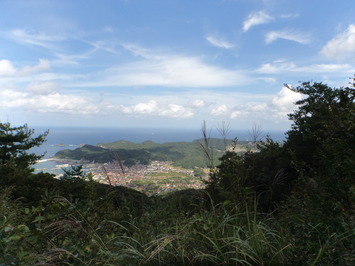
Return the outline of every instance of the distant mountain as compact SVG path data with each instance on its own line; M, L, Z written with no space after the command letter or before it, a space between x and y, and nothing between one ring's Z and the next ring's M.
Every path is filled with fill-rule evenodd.
M146 141L141 143L137 143L121 140L109 143L99 143L95 146L91 145L85 145L74 150L63 150L56 153L54 158L77 160L84 160L92 162L103 163L110 162L119 159L123 161L130 160L130 163L133 159L136 163L148 165L152 161L172 161L174 165L186 168L202 167L201 168L207 167L207 163L205 155L201 146L204 142L203 138L189 142L170 142L161 144L150 141ZM218 162L218 158L222 155L226 148L232 144L232 140L226 140L214 138L209 139L209 144L213 151L216 163ZM247 143L239 143L238 146L245 149Z

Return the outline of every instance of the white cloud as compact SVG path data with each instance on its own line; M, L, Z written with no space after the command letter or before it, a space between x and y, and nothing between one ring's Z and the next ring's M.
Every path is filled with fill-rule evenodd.
M53 62L57 65L81 65L77 62L80 60L86 59L90 58L90 57L95 50L96 52L96 48L94 48L90 50L82 53L76 54L71 54L55 53L55 56L58 58Z
M276 123L284 123L288 122L288 118L287 114L291 113L297 108L294 103L302 98L302 95L294 92L290 90L285 87L283 87L277 94L273 95L260 95L254 98L251 96L246 98L241 102L237 104L230 104L224 108L226 109L221 108L221 110L225 110L225 112L216 113L227 116L231 119L239 121L244 121L244 123L247 121L262 121L269 128ZM258 98L259 101L254 101ZM215 110L217 111L217 107Z
M286 117L287 114L293 112L296 108L295 102L301 100L303 96L299 93L294 92L287 88L288 87L283 87L279 93L272 99L272 104L275 109L276 114L280 116Z
M269 116L272 111L270 107L269 99L266 96L265 102L256 102L252 100L254 99L249 99L249 101L241 103L236 105L232 108L233 112L230 112L229 117L232 119L238 119L240 118L250 120L254 120L263 119L266 117L264 116Z
M120 53L118 52L117 52L113 44L110 43L106 41L101 41L101 40L99 41L86 41L86 43L87 43L93 47L94 47L94 49L93 51L97 50L101 50L106 52L118 55ZM90 52L92 52L91 50Z
M11 61L7 60L0 60L0 77L6 77L15 75L17 71L16 70L14 66L12 65Z
M15 91L17 90L7 89L4 89L0 90L0 106L4 107L8 107L12 108L21 107L24 102L26 99L28 94L23 92Z
M193 116L195 114L190 109L180 105L174 104L169 104L167 109L161 111L160 114L160 115L177 118L189 118Z
M52 82L32 82L24 91L9 89L0 90L0 106L9 110L21 110L32 114L36 113L47 114L67 114L79 118L90 117L94 119L102 119L103 114L110 119L117 117L123 117L135 119L156 119L160 118L181 119L191 122L193 117L196 121L203 121L207 116L212 119L229 118L242 123L249 121L266 121L272 125L275 121L288 122L287 116L295 107L293 103L300 99L300 95L283 88L276 94L252 94L233 92L202 90L192 90L184 92L184 97L178 92L172 92L168 94L152 96L148 94L144 95L104 94L100 96L79 91L73 92L64 91L59 84ZM191 99L197 99L192 102Z
M30 85L26 88L27 90L28 91L37 94L51 94L55 93L59 90L61 86L56 82L42 82L36 81L29 84Z
M42 112L64 113L71 114L83 114L81 115L97 114L100 112L99 107L94 104L89 102L85 99L79 96L73 95L65 95L57 93L46 95L41 95L35 98L34 99L34 103L37 109L37 111Z
M253 105L249 107L248 110L251 112L262 112L267 110L268 106L266 103L253 103L255 104L251 104Z
M237 118L243 113L241 111L237 110L235 111L234 111L230 114L230 118L233 119Z
M14 67L12 62L8 60L0 60L0 77L17 77L28 76L37 73L45 71L50 69L50 63L48 60L44 59L40 59L38 64L33 66L25 66L21 69L17 69Z
M275 84L276 81L277 83L277 79L273 77L260 77L257 79L263 82L271 84Z
M274 62L261 65L255 72L269 74L277 74L289 72L306 73L334 73L338 72L339 73L352 72L355 68L348 64L316 64L305 66L298 66L293 62L291 61L279 60L274 61Z
M196 100L195 100L192 102L192 106L197 108L201 108L205 106L205 102L203 100L199 99Z
M354 71L354 67L349 64L316 64L312 65L301 67L298 68L298 71L303 72L323 73L336 73L352 72Z
M76 79L79 80L84 78L88 76L87 75L75 74L70 73L68 74L64 74L51 72L47 72L45 73L40 73L36 75L36 79L38 80L45 81L59 80L68 81L74 82L72 81Z
M284 14L279 17L283 19L296 18L300 16L300 14L296 13L290 13L288 14Z
M133 110L135 113L146 114L150 114L158 111L158 109L156 101L152 100L147 103L140 103L135 106L134 106Z
M139 115L160 116L176 118L188 118L193 116L194 115L191 109L177 104L169 104L166 106L159 106L159 104L154 100L150 100L150 101L129 106L120 106L121 111L126 114L134 115L135 116Z
M87 100L82 97L75 95L64 94L54 93L42 95L43 94L33 94L33 93L17 91L9 89L4 90L0 91L0 105L3 107L13 108L17 109L19 108L25 111L29 111L41 113L54 113L77 114L95 114L99 113L99 108L95 104L91 103Z
M49 70L51 66L49 61L45 59L40 59L39 62L39 64L34 66L25 66L22 70L21 68L20 75L26 76L27 75L28 75Z
M206 40L214 46L221 48L228 49L233 48L234 46L233 44L227 41L220 38L218 38L214 36L208 36L207 35Z
M244 21L243 26L243 31L245 32L247 31L254 26L262 24L270 23L269 22L274 19L269 15L263 11L260 11L249 15L247 19L247 20Z
M309 37L305 34L291 31L271 31L266 34L265 41L268 45L278 39L283 39L291 41L294 41L302 44L306 44L310 42L310 41Z
M151 50L140 46L135 44L127 43L123 43L125 44L121 44L123 48L127 50L133 54L133 55L145 58L145 59L156 60L160 60L165 58L166 56L159 53L157 53Z
M210 90L206 90L198 89L200 90L190 89L192 90L177 91L173 91L169 93L165 93L160 95L151 96L148 94L142 94L134 96L116 96L117 98L110 97L111 102L121 103L125 103L127 114L134 114L134 110L133 106L137 106L137 102L146 104L154 99L156 106L156 112L149 114L150 115L158 116L159 114L164 115L169 114L164 110L169 110L170 106L181 106L173 110L186 110L186 115L190 112L194 112L194 117L198 117L200 115L207 117L214 116L221 116L228 117L230 110L237 110L234 106L240 106L239 110L246 110L249 112L259 112L263 111L265 107L264 102L271 102L273 95L260 94L262 95L243 93ZM199 99L197 100L190 100L192 99Z
M292 62L281 60L277 60L272 63L268 63L261 65L262 66L257 69L257 72L261 73L274 74L282 72L292 71L296 69L298 67Z
M343 32L339 34L336 36L325 45L320 52L323 55L329 58L337 59L354 58L355 56L355 24L350 24L348 28Z
M223 86L242 85L249 82L249 78L242 71L230 70L205 63L200 58L174 55L160 55L158 54L144 60L134 62L110 68L96 75L99 79L88 82L73 84L75 86L88 87L99 86L97 87L108 86L155 86L178 87L208 87Z
M112 27L107 25L103 27L102 30L102 31L106 32L111 33L115 32L115 29Z
M224 115L227 111L227 106L224 104L221 105L211 110L211 114L215 116L217 116Z
M55 48L54 47L53 43L59 41L61 41L65 39L64 37L58 34L53 35L49 35L45 33L35 33L25 30L19 29L15 29L10 32L9 35L10 38L20 43L30 45L34 45L49 49Z

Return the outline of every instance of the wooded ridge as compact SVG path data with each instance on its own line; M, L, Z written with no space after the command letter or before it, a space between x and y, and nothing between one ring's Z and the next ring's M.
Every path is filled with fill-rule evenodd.
M197 167L204 168L208 166L205 156L202 151L203 139L198 139L191 142L179 142L157 143L150 141L146 141L141 143L137 143L121 140L109 143L99 143L96 145L85 145L74 150L70 150L68 149L60 151L55 154L55 158L75 160L85 160L90 162L105 163L120 159L128 164L140 164L147 165L152 161L172 161L174 166L177 166L190 169ZM233 142L231 139L226 139L210 138L209 141L214 153L216 162L217 163L219 157L221 157L225 150L230 149ZM250 142L238 142L236 148L240 151L245 151L252 146Z

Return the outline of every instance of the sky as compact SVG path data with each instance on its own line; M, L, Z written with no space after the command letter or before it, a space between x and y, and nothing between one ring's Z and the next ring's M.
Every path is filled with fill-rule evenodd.
M286 88L285 83L295 87L305 81L323 82L332 87L345 87L355 72L355 12L353 0L138 0L0 0L0 122L9 122L14 125L22 125L52 127L134 127L199 128L204 121L211 126L221 123L227 123L234 129L249 129L255 124L266 130L287 130L291 126L287 114L295 110L294 102L303 97Z

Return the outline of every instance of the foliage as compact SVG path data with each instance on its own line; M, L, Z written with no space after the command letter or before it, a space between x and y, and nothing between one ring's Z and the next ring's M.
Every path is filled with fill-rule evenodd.
M258 145L258 151L251 150L243 154L239 154L234 151L228 151L221 158L221 162L217 169L212 171L208 189L215 200L223 202L231 201L237 204L244 202L249 207L255 198L259 210L265 212L276 211L284 239L290 239L293 246L289 260L292 264L311 264L352 265L354 256L353 252L354 224L354 210L355 140L354 136L355 128L355 106L354 102L355 92L353 88L331 88L321 83L304 82L299 87L290 89L305 96L296 103L300 108L288 116L293 122L291 130L287 132L287 139L283 144L277 143L268 138L262 143Z
M203 140L196 140L192 142L181 142L165 143L161 144L150 141L146 141L142 143L135 143L122 140L110 143L101 143L96 146L90 145L85 145L74 150L61 150L54 156L61 159L82 160L100 163L105 163L117 160L122 160L124 165L131 166L138 163L140 164L147 165L152 161L172 161L175 166L191 169L195 167L205 168L209 162L206 162L205 158L200 149ZM232 140L210 138L209 141L211 148L215 154L214 163L218 163L218 157L222 155L225 149L225 145L231 145ZM239 148L246 150L246 143L239 144Z
M126 160L125 160L123 164L127 167L129 168L137 164L138 162L140 162L135 159L131 158Z
M287 133L287 139L283 145L275 142L268 138L258 148L258 152L250 151L240 155L233 151L229 151L221 157L221 162L216 171L212 171L211 175L210 190L229 198L236 194L236 202L246 198L247 191L257 196L260 207L265 210L274 208L278 202L286 198L293 191L299 190L310 195L316 205L322 205L323 211L329 215L335 208L352 209L351 189L354 185L355 145L355 120L354 89L349 88L333 89L321 83L312 83L307 82L292 90L307 96L302 100L297 102L299 109L294 114L290 114L290 118L294 123L291 130Z
M305 197L299 198L299 195L292 195L278 210L278 222L281 229L279 231L283 239L288 239L292 245L292 249L288 250L289 254L286 255L291 266L292 265L354 265L354 253L355 221L353 211L341 212L333 210L331 217L325 215L319 207L315 206L310 197Z
M257 199L258 207L264 211L269 211L274 209L279 202L287 197L291 188L290 182L295 178L295 172L290 166L290 157L282 145L267 138L266 141L258 145L258 151L250 150L245 153L238 153L232 150L228 151L220 158L220 162L215 171L211 171L211 176L208 182L208 191L220 201L227 200L231 200L237 203L244 203L253 204L255 198Z
M303 260L303 264L350 265L354 263L354 247L353 240L355 236L354 225L354 211L355 139L354 133L355 129L355 90L351 88L331 88L324 84L306 82L291 90L304 94L306 97L296 103L299 107L297 111L289 116L293 123L291 130L287 132L287 140L284 146L285 150L290 154L292 167L297 171L297 179L294 184L291 196L280 207L280 220L288 230L286 237L292 237L295 242L295 252L298 256L297 261ZM316 238L319 245L315 243Z
M168 206L169 202L164 203L157 201L151 210L144 215L133 219L122 215L123 208L114 210L99 202L83 205L71 202L62 197L48 194L42 199L39 207L27 208L23 209L15 203L11 202L13 208L12 215L9 219L2 223L0 244L2 248L3 255L1 263L12 264L44 264L48 265L59 264L82 265L143 265L176 264L193 265L214 264L227 265L234 263L241 265L279 263L283 261L282 254L284 247L277 233L267 225L268 220L256 221L256 214L246 213L230 214L224 207L211 205L212 211L210 212L202 208L189 217L173 210L170 214L160 212L163 206ZM99 211L96 205L105 210L105 216L101 216L95 212ZM3 196L0 203L4 205L8 200ZM6 210L1 209L1 215L6 214Z
M15 198L20 197L27 196L38 199L38 190L35 184L37 180L31 179L34 175L32 165L43 156L34 153L30 153L30 149L40 145L45 141L48 131L38 135L37 137L33 137L34 133L35 133L33 129L29 129L27 125L19 126L13 126L9 123L0 123L0 188L10 187L13 186L13 194ZM52 178L51 174L41 174L37 175L44 181Z
M63 180L71 182L90 181L91 183L93 180L93 175L90 173L84 174L83 167L82 165L72 165L71 167L66 169L62 169L64 173L62 177L61 176L61 180Z
M99 147L91 145L85 145L82 147L78 148L74 150L68 150L70 149L60 151L56 153L55 157L62 159L82 160L99 162L100 163L105 162L109 162L114 160L114 154L110 151L106 149Z
M299 107L299 110L289 116L294 123L291 130L287 134L289 140L285 143L285 147L291 155L293 166L299 173L300 182L307 187L309 192L316 203L322 205L325 212L338 208L348 209L352 208L351 189L354 185L355 166L355 105L354 101L355 97L355 89L349 88L333 89L321 83L313 83L305 82L300 86L292 90L303 94L308 97L296 103Z
M36 163L36 161L42 157L33 153L29 155L28 150L34 147L39 146L45 141L45 137L48 135L48 131L38 136L33 138L34 131L33 129L29 129L27 125L17 127L13 127L10 123L0 123L0 165L4 165L13 164L15 167L26 168Z
M7 187L0 191L0 261L0 265L6 265L17 264L22 262L33 263L37 257L28 248L30 242L36 238L31 236L30 235L30 231L27 225L22 223L23 221L23 217L21 208L17 202L9 199L11 192L11 188Z

